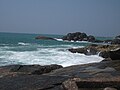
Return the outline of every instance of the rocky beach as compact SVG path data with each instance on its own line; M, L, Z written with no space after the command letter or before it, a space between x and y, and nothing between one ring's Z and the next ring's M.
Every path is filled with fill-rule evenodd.
M110 40L97 40L94 36L90 35L89 36L84 33L78 32L74 33L70 33L65 36L62 37L63 40L74 41L86 41L91 42L91 44L84 47L78 48L69 48L68 51L72 53L77 53L84 54L88 56L93 55L99 55L99 56L104 58L101 62L97 62L86 64L74 65L66 67L64 67L61 65L54 64L48 65L40 65L36 64L32 65L13 65L1 66L0 69L0 90L119 90L120 88L120 36L116 36L114 39ZM35 38L38 39L42 39L47 40L45 39L55 40L54 38L42 36L39 36Z

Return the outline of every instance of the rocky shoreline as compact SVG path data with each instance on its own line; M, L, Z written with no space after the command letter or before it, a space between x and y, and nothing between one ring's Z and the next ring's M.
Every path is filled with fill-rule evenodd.
M81 65L77 65L66 67L63 68L62 66L58 65L49 65L45 66L35 65L13 65L0 67L0 90L119 90L120 88L120 60L112 60L110 61L104 61L97 63L93 63ZM115 88L113 89L104 89L106 88L110 87L108 88Z
M43 66L39 65L17 65L1 66L0 69L0 90L119 90L120 88L120 49L119 36L117 36L113 41L112 39L111 44L107 45L98 45L94 44L87 46L83 48L75 48L67 49L72 53L81 53L87 55L94 55L98 54L105 59L100 62L96 63L92 63L80 65L75 65L67 67L63 67L60 65L54 65L56 64L51 65L47 65ZM84 37L85 38L81 40L89 40L90 42L94 42L97 40L91 36L88 37L88 36L82 33L73 33L76 34L80 37ZM52 38L40 37L39 38L45 39L49 39L53 40ZM66 40L65 38L68 38L65 36L62 40ZM67 36L71 36L73 34L68 34ZM79 38L78 37L74 38L75 40ZM87 39L85 39L86 37L84 36L87 36ZM116 40L114 43L112 42L115 40Z

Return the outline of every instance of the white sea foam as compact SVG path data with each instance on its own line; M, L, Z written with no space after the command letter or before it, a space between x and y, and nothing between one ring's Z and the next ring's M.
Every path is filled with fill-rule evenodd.
M59 39L60 38L53 38L58 41L59 41L72 42L85 43L90 43L92 42L84 41L77 41L71 40L71 41Z
M18 41L18 45L22 45L26 46L27 45L31 45L29 43L19 42Z
M64 41L62 39L58 38L53 38L58 41Z
M38 64L43 65L58 64L64 66L64 67L72 65L80 64L84 64L89 63L102 61L100 60L104 59L96 55L88 56L87 56L83 54L76 53L72 53L67 50L64 48L38 48L37 51L26 51L22 52L8 51L4 51L4 54L0 56L0 58L5 59L8 65L9 64L20 64L18 63L22 64L20 63L25 64Z

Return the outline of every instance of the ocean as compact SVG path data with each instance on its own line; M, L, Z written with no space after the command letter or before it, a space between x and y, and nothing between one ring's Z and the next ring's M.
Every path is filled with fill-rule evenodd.
M83 47L92 43L84 42L76 42L64 41L61 39L60 38L64 35L57 35L39 34L32 34L14 33L0 33L0 66L10 65L17 64L31 65L34 64L45 65L56 64L64 66L64 67L72 65L83 64L95 62L99 62L104 59L102 58L97 55L86 56L86 55L78 53L72 53L67 50L70 48L72 48ZM56 41L54 40L36 40L35 37L40 35L41 36L45 36L52 37L56 39ZM99 39L107 39L104 37L99 37Z

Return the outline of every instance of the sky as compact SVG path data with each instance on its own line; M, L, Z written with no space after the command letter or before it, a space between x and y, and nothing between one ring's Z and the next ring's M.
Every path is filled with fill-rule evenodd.
M66 34L70 32L84 32L89 35L100 36L113 36L120 35L120 0L0 0L0 32L5 32L30 33L49 34L57 34L61 35Z

